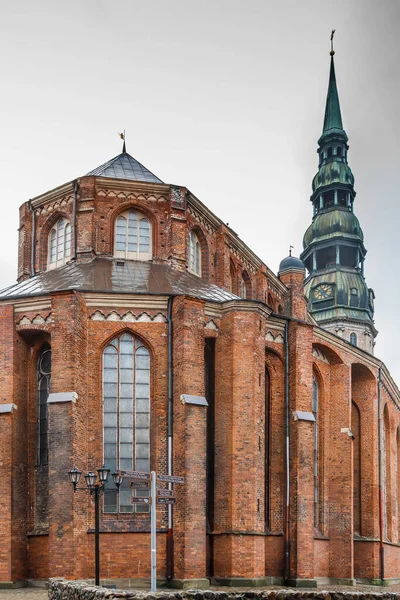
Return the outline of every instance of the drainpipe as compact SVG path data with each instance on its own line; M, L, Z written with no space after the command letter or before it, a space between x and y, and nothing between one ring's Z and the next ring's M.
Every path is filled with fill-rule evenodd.
M381 411L381 393L382 371L382 366L380 364L378 378L378 388L377 392L378 398L378 462L379 484L379 564L380 578L383 584L384 578L384 555L383 532L383 480L382 457L382 434Z
M284 581L286 585L290 574L290 525L289 520L290 512L290 446L289 444L290 440L289 436L290 432L289 407L289 360L288 331L289 323L287 320L285 323L285 427L286 449L286 493L285 516L285 527L284 550Z
M32 207L32 203L30 199L29 201L29 209L31 213L32 217L32 222L31 243L31 276L35 276L35 228L36 226L35 213Z
M168 301L167 317L168 329L168 398L167 421L167 465L168 475L172 475L172 451L173 429L173 336L172 309L174 296L169 296ZM166 560L166 565L167 581L173 579L174 572L173 555L173 530L172 505L168 505L168 530L167 537ZM172 489L171 483L168 483L168 489Z
M73 227L72 254L72 259L76 259L77 241L76 231L76 227L77 197L79 189L79 184L78 180L73 181L74 187L73 205L72 216Z

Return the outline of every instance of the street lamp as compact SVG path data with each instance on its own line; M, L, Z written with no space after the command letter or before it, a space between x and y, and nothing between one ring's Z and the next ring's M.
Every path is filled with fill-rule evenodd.
M105 488L111 470L102 465L97 471L97 474L90 470L84 477L87 487L77 488L82 473L76 467L67 472L74 491L79 490L89 491L90 495L94 496L95 504L95 585L100 586L100 546L99 542L100 526L100 518L99 501L101 493L114 490ZM112 474L113 481L117 489L117 494L122 483L123 479L118 470Z

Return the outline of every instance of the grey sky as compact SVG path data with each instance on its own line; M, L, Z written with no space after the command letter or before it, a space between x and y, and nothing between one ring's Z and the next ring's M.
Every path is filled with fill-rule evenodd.
M1 102L0 120L1 142L0 149L2 212L0 223L0 288L15 281L17 248L18 206L28 199L83 174L122 151L118 131L127 129L127 150L165 182L185 185L232 228L275 271L292 243L299 255L303 233L311 220L311 180L317 169L316 143L321 132L328 79L330 30L336 27L336 71L344 125L350 142L349 161L356 179L356 210L365 234L367 284L376 290L376 326L380 332L375 353L384 360L399 383L400 367L398 358L400 282L397 277L398 207L399 74L400 4L399 0L295 0L205 0L93 0L61 2L21 0L17 3L0 0Z

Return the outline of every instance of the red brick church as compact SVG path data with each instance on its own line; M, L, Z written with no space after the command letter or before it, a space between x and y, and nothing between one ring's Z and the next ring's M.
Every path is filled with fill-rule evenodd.
M20 209L18 283L0 292L1 403L0 408L0 587L61 576L76 580L94 577L94 502L88 493L73 492L68 473L74 466L84 474L105 465L113 472L133 470L185 476L185 484L175 487L176 505L157 509L158 577L175 585L286 583L311 586L319 582L389 581L400 578L400 393L383 362L374 355L374 294L364 278L365 247L363 233L355 213L354 179L348 161L348 137L343 129L332 54L323 132L318 142L318 171L312 183L312 222L305 235L302 257L285 257L276 276L229 227L184 186L166 184L125 151L89 173L24 203ZM125 479L118 493L110 485L101 500L101 578L106 579L147 579L150 572L150 519L147 505L132 504L132 490Z

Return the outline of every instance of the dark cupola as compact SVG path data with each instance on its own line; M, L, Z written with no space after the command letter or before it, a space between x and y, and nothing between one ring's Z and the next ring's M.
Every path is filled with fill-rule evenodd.
M334 64L334 52L332 48L328 89L322 134L318 141L318 171L313 180L311 200L313 207L313 219L304 236L303 243L304 250L300 257L308 272L305 282L305 291L308 301L308 310L321 326L372 353L374 345L373 341L377 334L373 321L374 305L373 307L374 294L367 286L364 276L364 263L367 250L364 245L364 236L358 220L354 213L354 202L356 195L354 188L354 177L348 162L348 137L343 127Z

